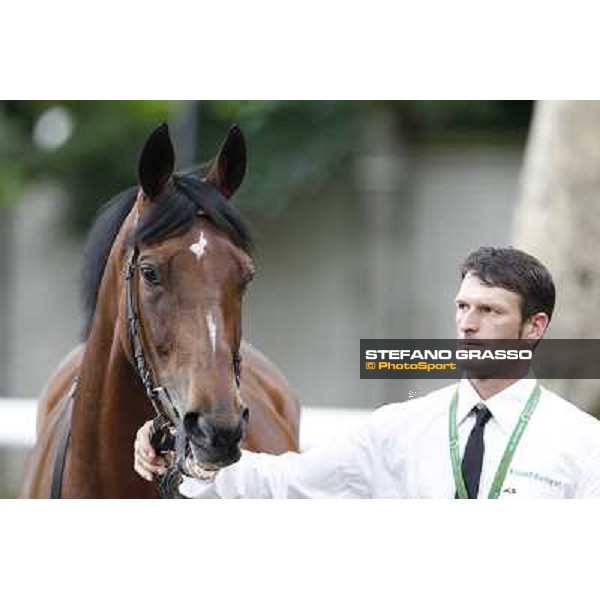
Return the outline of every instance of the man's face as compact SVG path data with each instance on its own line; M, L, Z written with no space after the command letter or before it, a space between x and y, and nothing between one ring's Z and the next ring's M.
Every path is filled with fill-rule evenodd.
M516 293L499 287L491 287L486 285L475 275L469 273L464 277L456 298L456 327L458 339L518 339L530 336L522 321L520 296Z

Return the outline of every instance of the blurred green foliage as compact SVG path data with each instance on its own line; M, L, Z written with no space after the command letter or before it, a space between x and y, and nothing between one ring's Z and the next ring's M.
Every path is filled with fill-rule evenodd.
M316 193L332 180L340 182L356 149L356 135L355 108L351 102L330 102L274 101L266 102L236 101L232 102L203 102L200 107L200 122L202 145L199 150L202 160L212 157L231 123L238 123L242 128L247 139L249 159L247 175L238 195L238 202L247 210L270 214L283 210L291 200L308 193Z
M333 181L338 188L350 181L352 160L359 150L358 122L372 111L384 108L392 113L408 143L423 143L429 140L451 139L468 143L476 134L525 136L533 103L524 101L402 101L395 102L317 101L207 101L200 102L152 101L6 101L0 104L0 207L20 201L25 184L42 180L58 181L69 200L68 227L79 234L87 229L98 207L124 188L135 184L138 154L148 134L162 121L181 126L173 128L195 142L194 162L201 163L213 157L230 124L238 123L246 134L249 150L248 174L238 196L239 203L250 211L277 213L303 194L315 193ZM33 142L33 132L40 116L57 104L70 113L73 124L72 134L63 145L54 150L43 150ZM177 168L188 168L191 164L178 164Z
M4 204L19 201L19 192L25 184L33 181L48 180L60 182L69 199L69 224L74 231L85 230L97 208L120 190L135 183L136 161L140 141L154 125L168 118L172 103L161 101L125 101L111 102L89 101L81 102L17 101L3 103L0 113L2 168L0 193ZM58 104L68 110L73 122L73 133L64 145L55 150L44 150L34 144L33 133L36 122L47 109Z

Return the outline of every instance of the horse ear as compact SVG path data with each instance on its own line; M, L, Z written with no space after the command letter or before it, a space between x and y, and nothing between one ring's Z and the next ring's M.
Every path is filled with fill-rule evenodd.
M175 156L173 146L171 141L167 124L163 123L148 137L142 150L138 167L139 182L145 195L150 198L154 198L160 193L172 174L174 169Z
M230 129L226 138L222 144L206 176L207 180L217 187L225 197L230 198L239 187L244 177L246 169L246 145L243 133L237 125L233 125Z

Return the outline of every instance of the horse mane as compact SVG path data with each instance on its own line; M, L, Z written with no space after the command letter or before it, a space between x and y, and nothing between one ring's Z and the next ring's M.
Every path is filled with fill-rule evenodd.
M132 245L157 243L168 238L184 234L192 228L200 212L206 217L237 246L251 254L252 242L249 228L236 208L212 185L198 175L196 170L174 174L170 182L142 215L127 244ZM87 238L84 250L82 281L82 297L84 316L82 335L84 342L88 337L92 327L100 286L113 243L125 219L135 204L138 188L134 187L121 192L109 201L100 209Z

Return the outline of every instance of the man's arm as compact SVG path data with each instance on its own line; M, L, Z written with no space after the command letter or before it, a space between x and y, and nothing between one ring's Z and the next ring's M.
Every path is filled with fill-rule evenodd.
M302 454L291 452L281 455L273 455L243 451L241 461L220 470L213 481L185 478L179 492L188 497L205 498L371 498L372 456L372 445L369 438L367 426L359 431L323 448L316 448ZM156 455L149 441L151 422L147 422L137 433L135 445L135 469L141 476L150 481L165 468L164 460Z

